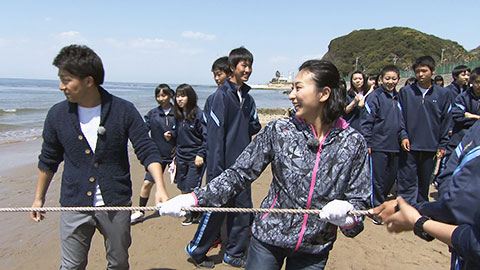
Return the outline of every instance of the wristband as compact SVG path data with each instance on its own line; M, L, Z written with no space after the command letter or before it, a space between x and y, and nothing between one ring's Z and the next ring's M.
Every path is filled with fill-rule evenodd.
M433 237L424 231L423 226L426 221L430 220L430 218L426 216L422 216L415 222L414 227L414 234L423 239L427 241L431 241L435 238Z

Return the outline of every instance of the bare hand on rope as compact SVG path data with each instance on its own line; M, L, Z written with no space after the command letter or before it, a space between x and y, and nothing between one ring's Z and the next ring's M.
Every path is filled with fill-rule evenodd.
M43 214L46 212L35 211L31 211L33 212L30 212L30 216L34 221L39 222L43 220L45 218ZM38 208L43 207L44 203L44 200L36 199L35 199L32 205L32 208Z

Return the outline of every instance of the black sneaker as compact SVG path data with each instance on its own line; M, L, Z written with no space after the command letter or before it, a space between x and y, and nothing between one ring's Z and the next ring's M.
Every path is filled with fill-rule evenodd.
M224 256L223 260L223 264L228 265L234 267L240 268L244 268L246 265L246 261L244 257L235 258L235 257L230 256L225 253Z
M182 226L188 226L192 224L193 220L193 218L191 214L187 214L185 220L181 222Z
M189 257L187 260L189 262L194 264L197 268L206 269L211 269L215 267L215 262L207 258L206 255L204 261L198 262L192 257L188 251L188 245L185 249L185 251Z

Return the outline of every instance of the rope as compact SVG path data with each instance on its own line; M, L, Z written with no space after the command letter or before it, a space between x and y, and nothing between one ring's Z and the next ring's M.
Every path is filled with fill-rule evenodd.
M157 211L162 207L151 206L153 207L137 207L115 206L110 206L106 207L51 207L33 208L29 207L15 208L0 208L0 213L3 212L71 212L75 211L79 212L92 211ZM259 213L292 214L320 214L321 210L319 209L280 209L258 208L238 208L216 207L188 207L186 208L182 208L183 211L200 212L220 212L227 213L225 212L238 213ZM365 215L369 215L368 210L352 210L348 214L358 216Z

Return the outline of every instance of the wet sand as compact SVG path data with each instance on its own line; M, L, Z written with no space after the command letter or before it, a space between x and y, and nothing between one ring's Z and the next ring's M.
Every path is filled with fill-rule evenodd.
M449 269L449 249L439 241L425 242L411 233L389 234L384 227L375 225L367 218L364 232L352 239L346 238L340 233L329 258L326 269L428 269ZM39 223L32 222L27 213L0 213L0 232L0 269L59 269L59 244L58 213L47 213L47 219ZM160 217L152 212L147 214L148 218L142 222L132 226L132 244L130 250L130 261L131 269L196 269L187 260L184 248L194 235L196 225L181 227L181 220L168 217ZM0 207L30 207L33 200L36 184L36 164L41 145L41 139L29 142L0 145L0 182L2 186L0 193ZM92 242L87 269L106 269L106 262L102 235L97 231ZM139 190L143 181L144 169L131 152L130 157L133 185L133 204L138 205ZM267 192L271 179L271 173L269 167L252 186L254 205L256 208ZM54 177L47 195L46 206L58 206L61 170ZM218 263L214 269L235 269L221 264L222 252L218 247L207 254ZM170 184L168 175L164 175L170 197L180 194L175 186ZM278 117L261 115L262 124ZM148 205L154 205L152 199Z

